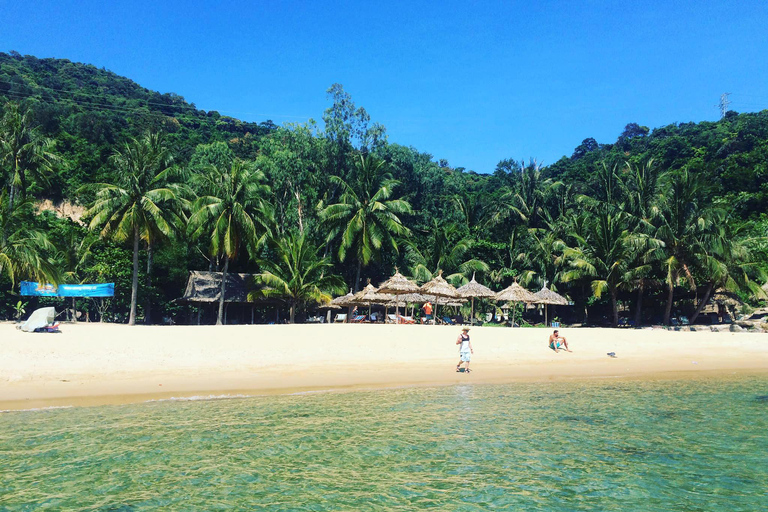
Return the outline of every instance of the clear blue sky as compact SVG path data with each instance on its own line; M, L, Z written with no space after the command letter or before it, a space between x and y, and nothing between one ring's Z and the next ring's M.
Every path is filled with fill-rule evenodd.
M689 0L632 2L600 1L448 1L438 2L240 1L218 2L170 1L0 1L0 50L45 57L63 58L104 67L157 91L178 93L199 107L251 121L302 122L311 117L319 121L329 102L324 91L334 82L342 83L356 103L387 127L390 142L402 143L477 172L491 172L501 158L535 158L548 164L571 152L585 137L612 143L629 121L653 127L676 122L715 120L720 116L716 107L721 93L731 92L732 109L743 112L768 109L768 2L762 0L729 1Z

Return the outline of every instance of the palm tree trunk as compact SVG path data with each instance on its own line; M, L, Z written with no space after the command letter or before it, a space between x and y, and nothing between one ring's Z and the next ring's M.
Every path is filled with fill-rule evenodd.
M147 262L145 282L146 284L146 293L147 295L145 301L145 324L151 324L151 295L150 291L151 285L151 279L153 260L153 245L150 243L148 243L147 250Z
M16 195L16 187L13 185L10 186L9 196L8 211L9 213L13 211L14 203Z
M358 260L358 264L356 273L356 277L354 286L355 290L355 293L359 291L359 287L361 271L362 264L360 260Z
M671 310L673 302L674 290L674 280L671 280L668 284L668 292L665 310L663 321L664 325L669 326L670 324Z
M132 283L131 302L129 320L128 325L135 325L137 302L138 286L138 278L139 262L138 258L139 248L139 241L140 239L138 226L134 228L133 261L133 272Z
M618 325L618 313L617 294L617 290L613 287L610 292L611 292L611 301L613 316L612 323L612 327L616 328Z
M290 308L290 312L289 323L292 324L294 323L295 317L295 302L292 301L291 304Z
M634 323L635 327L639 327L641 322L641 315L643 298L644 288L644 284L642 281L639 285L634 318Z
M694 324L703 309L706 305L710 297L712 291L714 287L714 283L710 282L708 285L703 298L699 303L695 312L692 316L690 320L690 324Z
M222 318L223 320L225 298L226 284L226 280L228 268L229 258L225 252L224 259L224 265L222 273L222 278L218 312L217 321L216 325L223 325Z

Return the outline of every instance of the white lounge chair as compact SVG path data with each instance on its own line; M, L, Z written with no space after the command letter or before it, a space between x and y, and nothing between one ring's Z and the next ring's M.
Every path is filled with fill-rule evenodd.
M334 323L346 323L347 319L347 314L341 313L339 314L337 314L334 320Z

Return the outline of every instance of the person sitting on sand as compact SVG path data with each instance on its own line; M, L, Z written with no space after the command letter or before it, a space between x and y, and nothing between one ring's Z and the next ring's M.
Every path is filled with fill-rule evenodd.
M471 329L465 326L457 339L456 344L460 346L459 350L460 358L459 362L456 368L457 373L461 371L461 365L465 363L465 372L470 373L470 364L471 354L473 354L473 350L468 332Z
M562 346L565 350L569 352L573 352L568 348L567 342L565 337L561 337L558 330L554 330L553 334L549 338L549 347L557 353Z

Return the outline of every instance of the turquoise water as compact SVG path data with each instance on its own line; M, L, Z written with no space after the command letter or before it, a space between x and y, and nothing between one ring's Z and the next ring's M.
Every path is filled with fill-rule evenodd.
M481 385L197 401L176 401L0 414L0 510L99 510L108 511L163 510L540 510L555 511L596 510L757 511L768 507L768 401L757 398L768 393L767 376L713 380L642 382L596 382Z

